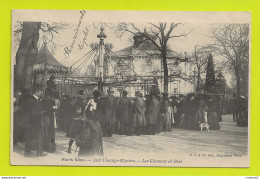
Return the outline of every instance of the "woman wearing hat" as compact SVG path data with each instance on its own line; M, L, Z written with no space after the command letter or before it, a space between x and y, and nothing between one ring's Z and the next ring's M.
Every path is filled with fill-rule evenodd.
M81 156L104 155L103 154L102 135L102 131L99 123L98 120L99 114L98 116L99 111L97 110L98 106L96 98L100 95L94 91L93 95L94 99L90 99L85 108L84 113L86 118L84 118L82 131L80 133L76 139L76 144L78 148L79 146L79 151L78 155Z

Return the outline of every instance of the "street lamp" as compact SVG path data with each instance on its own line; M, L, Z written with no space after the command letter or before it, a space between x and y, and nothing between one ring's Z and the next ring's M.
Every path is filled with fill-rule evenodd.
M105 50L104 39L107 38L106 34L104 32L104 27L102 26L101 25L100 32L97 36L100 40L98 49L99 51L99 55L98 68L98 72L97 74L99 75L98 88L99 92L103 92L103 86L104 70L103 66L104 62L104 54Z

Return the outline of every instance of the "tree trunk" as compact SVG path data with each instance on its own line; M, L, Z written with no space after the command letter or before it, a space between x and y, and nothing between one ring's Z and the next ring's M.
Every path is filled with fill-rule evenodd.
M15 81L16 89L23 89L27 91L28 93L32 93L33 81L33 64L35 60L38 53L37 42L38 44L39 35L39 31L41 24L40 22L23 22L23 26L21 39L18 50L16 56L16 69L15 76L16 74Z
M166 49L165 51L162 55L163 64L164 76L164 92L167 92L168 94L168 69L167 62Z
M241 88L241 85L240 80L241 79L237 78L237 95L238 97L241 93L241 89L240 91Z
M237 88L237 96L241 95L241 83L240 72L240 68L237 66L235 69L236 76Z
M196 93L198 93L200 89L200 73L198 69L197 79L198 77L197 82L197 88Z

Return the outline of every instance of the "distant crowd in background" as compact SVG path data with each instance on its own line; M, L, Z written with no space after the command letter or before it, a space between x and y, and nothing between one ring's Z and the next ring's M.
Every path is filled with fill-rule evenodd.
M103 155L102 137L110 137L114 134L133 136L131 135L154 135L163 132L170 132L174 129L195 130L201 130L200 124L207 124L210 130L219 130L223 114L233 114L233 120L240 126L248 126L248 101L246 97L240 96L235 96L232 100L226 101L217 95L193 94L170 96L166 93L160 94L156 91L151 90L149 95L144 96L138 91L135 92L135 98L129 97L127 91L122 91L122 97L115 97L113 87L109 87L107 91L107 96L103 96L97 91L93 91L93 93L87 97L83 90L79 90L78 94L72 97L64 94L62 99L59 99L59 93L54 83L54 77L51 77L44 92L41 86L34 85L33 95L26 94L26 91L20 90L15 94L14 109L14 131L13 135L14 143L20 142L24 143L24 154L27 158L33 156L31 151L36 151L36 156L45 156L47 151L52 153L56 151L55 138L55 128L64 131L69 139L67 152L71 153L72 144L75 142L78 149L78 156Z

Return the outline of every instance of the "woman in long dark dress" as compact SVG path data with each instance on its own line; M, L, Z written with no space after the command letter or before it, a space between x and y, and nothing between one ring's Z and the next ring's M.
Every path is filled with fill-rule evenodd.
M73 114L73 109L70 103L71 101L71 97L68 95L64 95L61 104L60 108L58 112L58 116L61 122L61 126L63 131L65 132L69 132L68 131L71 125L73 117L74 117Z
M85 121L84 127L81 132L79 136L76 141L76 145L79 147L79 151L78 156L86 156L99 155L103 155L102 136L102 131L100 126L97 120L93 119L94 118L90 118Z
M56 148L55 139L55 135L54 116L54 112L56 108L55 103L52 99L51 95L48 93L46 93L46 97L42 100L42 111L43 109L42 116L42 126L43 132L42 130L43 137L42 135L43 143L43 150L47 152L51 152L51 153L55 152Z
M216 102L215 98L213 101L212 97L209 97L209 99L207 103L208 108L207 110L208 114L207 115L208 123L210 127L210 130L218 130L220 129L219 120L218 113L217 113L218 111Z
M94 99L90 99L90 100L85 108L84 113L86 117L84 121L84 126L82 130L76 140L76 144L79 148L79 151L78 156L82 156L103 155L102 134L102 132L101 127L99 123L99 119L101 116L99 115L100 111L98 109L98 100L99 96L94 90Z

